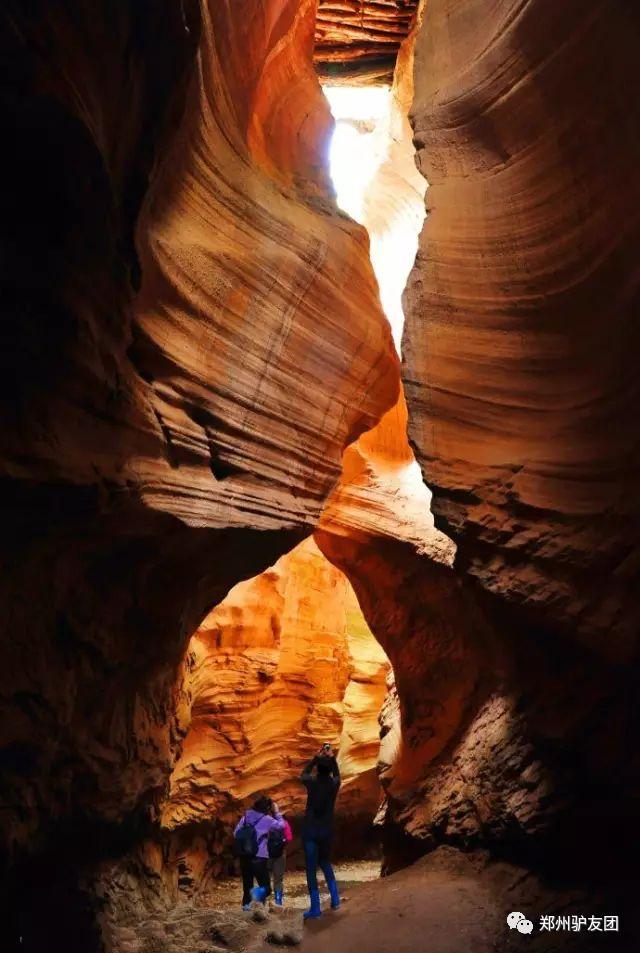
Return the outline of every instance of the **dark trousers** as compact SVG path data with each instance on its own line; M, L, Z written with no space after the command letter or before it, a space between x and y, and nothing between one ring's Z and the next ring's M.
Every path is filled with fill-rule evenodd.
M284 852L280 857L270 860L269 865L273 879L273 888L274 892L283 891L283 886L284 876L286 869L286 856Z
M266 888L266 896L271 895L271 887L268 864L267 858L248 858L242 857L240 859L243 887L243 905L249 904L252 899L251 894L251 890L254 885L254 881L260 886Z
M318 866L321 869L328 885L336 879L330 860L331 850L331 835L309 837L305 835L303 842L305 858L307 885L310 892L318 890L317 873Z

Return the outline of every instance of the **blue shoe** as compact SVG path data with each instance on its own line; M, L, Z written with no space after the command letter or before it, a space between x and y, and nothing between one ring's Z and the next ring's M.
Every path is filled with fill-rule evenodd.
M252 908L250 903L246 904L243 904L242 906L242 910L246 912L252 911L251 910Z
M274 893L274 898L276 906L283 906L283 890L276 890Z
M335 910L340 908L341 902L338 889L337 883L335 878L327 883L331 899L331 909Z
M303 920L314 919L321 917L320 895L318 890L312 890L310 893L310 908L303 913Z
M259 887L254 887L251 891L251 895L254 901L264 903L266 898L267 892L266 888L258 886Z

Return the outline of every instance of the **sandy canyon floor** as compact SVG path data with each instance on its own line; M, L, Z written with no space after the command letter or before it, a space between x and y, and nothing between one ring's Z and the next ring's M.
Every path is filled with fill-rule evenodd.
M302 925L301 911L308 905L303 871L295 871L288 875L286 908L282 911L256 906L250 914L240 911L238 882L220 881L211 908L179 906L164 918L155 917L119 926L114 937L119 953L265 953L277 946L301 946L306 953L447 953L543 953L630 953L637 948L631 921L621 916L619 932L540 930L540 917L603 912L584 908L586 901L577 891L543 888L530 873L509 864L489 861L485 856L464 856L456 851L443 848L405 870L379 880L377 863L369 861L335 865L344 902L340 911L330 912L327 894L323 894L324 914L320 920ZM532 933L526 936L507 926L506 917L512 911L522 911L534 924Z

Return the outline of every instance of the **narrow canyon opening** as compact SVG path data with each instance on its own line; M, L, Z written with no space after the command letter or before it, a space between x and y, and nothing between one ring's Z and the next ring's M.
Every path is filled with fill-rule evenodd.
M394 770L402 745L402 709L390 660L367 623L355 593L334 552L335 541L349 533L349 507L362 528L370 511L371 531L431 551L436 541L447 561L452 559L453 544L435 531L430 511L430 495L406 437L406 404L401 386L396 405L344 452L342 475L320 518L317 544L311 536L258 576L236 585L203 621L189 643L181 688L190 709L190 722L160 815L170 860L181 896L212 901L223 897L225 880L237 869L231 853L232 831L239 815L262 793L272 795L297 832L301 824L305 794L297 779L301 768L325 741L333 744L343 778L336 813L334 855L338 861L376 860L379 870L386 810L384 782ZM370 258L382 309L390 325L395 349L400 356L404 317L401 296L414 261L425 214L425 180L417 170L407 111L412 80L407 67L390 82L350 84L343 76L339 85L322 85L335 123L326 155L338 207L367 231ZM298 838L288 852L291 869L304 865ZM367 864L361 876L371 876L377 865Z
M288 851L289 868L304 867L299 834L304 812L305 791L298 779L303 767L326 742L336 751L342 781L336 816L336 857L341 860L380 859L380 843L372 824L383 797L378 776L382 706L394 681L389 660L369 629L347 578L322 555L310 537L260 575L235 586L223 601L209 613L189 643L182 686L190 708L190 723L162 810L162 828L169 833L170 864L177 871L179 888L185 898L196 894L200 901L221 896L215 881L233 874L232 833L239 816L263 793L273 797L297 834Z
M405 88L411 77L399 75L395 85L324 85L323 89L336 124L329 151L329 165L339 207L365 228L369 236L371 261L378 284L381 304L391 326L396 349L400 354L404 319L402 295L417 252L418 238L424 221L426 181L416 168L415 155L407 113L409 97Z
M348 578L351 562L341 563L341 542L353 535L354 526L433 554L450 564L453 544L434 529L429 492L407 440L406 404L401 386L396 405L344 452L341 478L320 519L316 542L310 537L257 577L237 584L203 621L188 647L182 688L190 708L189 725L162 809L161 824L168 837L169 863L183 897L221 900L226 879L237 869L231 854L231 833L239 815L263 792L272 795L298 832L301 824L305 793L297 779L303 765L327 741L336 750L342 781L336 812L335 858L339 861L375 860L360 872L364 877L379 869L387 808L385 786L394 773L402 747L402 708L390 659L368 624ZM401 296L414 261L424 217L425 180L417 171L407 114L412 79L405 69L392 83L323 85L335 124L328 149L324 148L338 207L367 231L369 254L383 311L390 325L395 349L400 355L404 318ZM291 870L304 864L298 838L289 851Z

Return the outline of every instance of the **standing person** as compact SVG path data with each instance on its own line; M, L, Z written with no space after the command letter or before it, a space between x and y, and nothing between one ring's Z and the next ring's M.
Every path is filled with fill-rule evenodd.
M307 790L307 801L302 833L305 858L307 882L310 898L310 908L303 914L304 919L317 918L321 915L321 910L317 876L318 865L323 872L331 898L331 909L338 909L341 903L335 876L330 860L333 829L334 806L340 783L339 769L330 744L324 744L320 751L303 769L301 780Z
M242 904L243 910L249 910L252 899L264 903L271 892L269 869L268 838L271 831L284 831L285 822L276 805L269 797L261 796L239 821L234 831L236 853L240 860L243 885L243 895ZM255 880L258 886L253 886Z
M277 831L268 833L268 848L270 859L270 863L273 880L273 887L275 903L278 907L283 905L284 889L284 876L286 868L286 845L292 841L293 837L290 825L285 817L284 821L285 825L282 832Z

